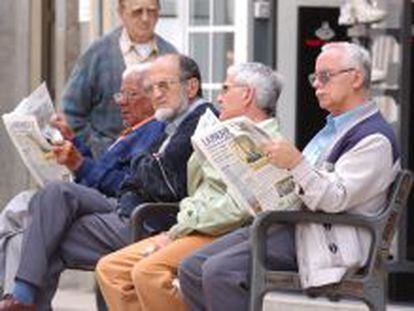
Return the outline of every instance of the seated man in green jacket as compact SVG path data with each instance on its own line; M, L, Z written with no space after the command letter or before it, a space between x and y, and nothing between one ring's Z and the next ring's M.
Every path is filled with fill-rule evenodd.
M250 213L237 202L234 195L221 178L219 173L208 162L195 152L188 162L188 190L189 196L180 202L180 211L177 217L177 223L167 232L141 241L104 257L98 262L97 269L98 281L110 310L165 310L165 305L171 310L180 310L185 308L177 289L173 284L179 262L193 251L220 236L244 225L251 219ZM220 119L225 120L242 115L249 118L272 137L278 137L279 131L275 117L276 103L282 88L280 76L270 68L258 63L246 63L230 67L218 99L221 108ZM284 199L294 201L296 197L288 196Z

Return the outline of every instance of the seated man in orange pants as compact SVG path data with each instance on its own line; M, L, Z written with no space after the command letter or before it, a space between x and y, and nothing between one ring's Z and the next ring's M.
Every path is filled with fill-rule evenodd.
M152 310L184 310L185 306L182 301L178 290L173 284L178 266L182 259L205 244L212 242L215 238L246 224L251 217L248 211L238 203L215 169L195 152L188 162L188 190L189 196L180 202L180 211L177 217L177 223L167 232L141 241L101 258L96 268L98 282L110 310ZM218 99L221 108L220 119L224 120L243 115L249 118L272 137L280 136L275 116L276 103L281 91L280 77L270 68L258 63L247 63L230 67L227 73L227 77ZM292 203L298 198L286 195L285 199Z

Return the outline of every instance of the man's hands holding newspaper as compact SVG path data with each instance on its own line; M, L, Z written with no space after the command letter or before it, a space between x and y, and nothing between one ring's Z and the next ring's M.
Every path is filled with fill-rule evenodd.
M56 113L51 116L49 123L51 126L59 130L65 140L59 141L50 141L53 145L52 150L57 162L62 165L65 165L68 169L72 171L76 171L82 164L84 160L82 155L73 144L71 140L75 138L75 135L73 131L69 126L66 121L65 116L59 113Z
M52 146L52 150L57 162L62 165L64 165L73 172L77 170L82 164L84 160L83 156L71 142L65 139L61 144Z
M49 123L51 126L59 130L65 140L71 140L75 138L75 134L68 124L63 114L59 113L54 113L51 117Z
M303 158L302 153L288 140L284 138L276 138L270 142L263 145L263 150L268 158L270 162L279 168L286 169L291 169L295 167L300 163Z

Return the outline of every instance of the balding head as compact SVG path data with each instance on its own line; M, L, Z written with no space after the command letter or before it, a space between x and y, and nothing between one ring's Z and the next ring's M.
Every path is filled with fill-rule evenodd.
M156 110L156 117L163 119L172 119L181 114L201 95L201 79L197 64L189 57L177 54L168 54L157 58L152 64L149 75L147 90L151 97Z

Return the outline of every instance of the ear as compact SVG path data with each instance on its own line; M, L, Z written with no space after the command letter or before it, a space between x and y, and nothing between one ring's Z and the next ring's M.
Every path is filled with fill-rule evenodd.
M193 77L193 78L188 79L186 85L187 89L187 93L190 100L191 100L198 96L197 95L199 88L201 88L200 81L197 79Z
M353 88L357 89L361 89L363 87L364 81L364 77L361 71L357 70L355 70L354 73L354 80L352 84Z
M117 10L118 17L121 24L124 25L123 14L123 9L121 4L118 5L116 10Z
M255 93L255 89L249 86L243 89L243 99L246 104L254 103L255 101L256 94Z

